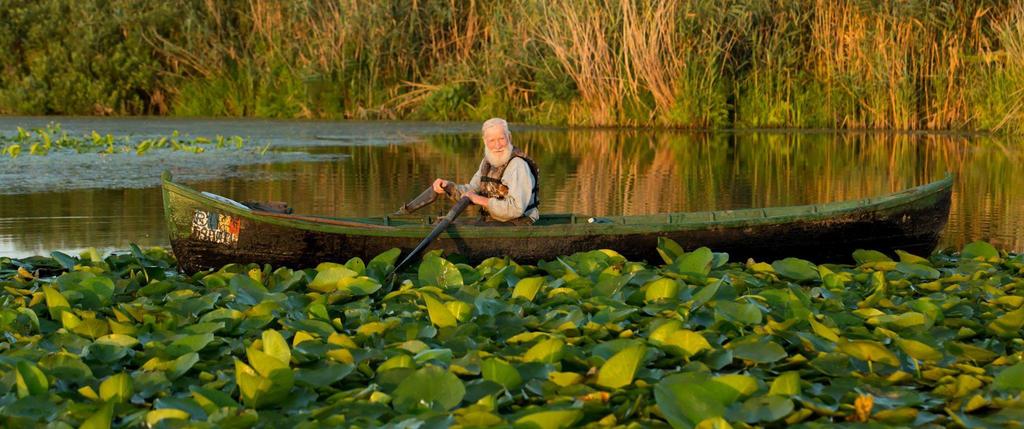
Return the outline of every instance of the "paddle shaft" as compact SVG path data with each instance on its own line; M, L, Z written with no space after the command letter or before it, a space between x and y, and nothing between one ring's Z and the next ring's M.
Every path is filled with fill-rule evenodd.
M440 221L427 237L422 241L400 262L394 268L393 273L397 274L403 267L415 258L428 246L433 242L440 233L444 231L455 218L460 215L471 202L468 196L462 196L449 211Z

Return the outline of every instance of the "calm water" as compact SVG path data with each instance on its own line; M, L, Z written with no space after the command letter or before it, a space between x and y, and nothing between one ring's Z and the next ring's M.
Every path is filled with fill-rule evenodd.
M271 151L262 156L246 153L90 155L0 158L0 256L27 256L57 249L71 251L91 246L102 249L167 244L158 184L160 171L168 168L179 181L238 200L286 200L300 213L343 216L377 215L391 212L424 189L436 176L466 182L478 166L481 152L476 123L330 122L248 120L31 118L0 118L0 133L13 133L16 127L38 127L55 120L72 135L94 131L138 137L168 135L175 129L194 136L237 135L249 137L251 146L271 145ZM956 174L951 216L941 245L957 247L980 238L1008 250L1024 252L1024 143L1002 137L920 134L781 132L698 133L667 131L542 129L513 125L513 141L540 163L542 211L603 215L690 211L804 204L863 198L904 189L940 178L948 171Z

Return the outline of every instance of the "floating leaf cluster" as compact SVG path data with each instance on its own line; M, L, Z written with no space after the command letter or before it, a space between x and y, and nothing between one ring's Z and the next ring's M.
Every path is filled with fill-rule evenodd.
M55 251L51 257L0 258L0 427L116 427L503 427L547 428L624 426L689 428L858 426L863 427L994 427L1017 424L1024 416L1024 340L1024 258L976 241L957 253L938 253L926 258L900 252L897 260L876 251L857 251L854 265L820 265L790 257L768 262L728 262L728 255L701 248L687 252L674 242L661 240L658 265L627 260L612 250L595 250L524 266L500 257L473 266L430 252L419 266L390 279L398 249L365 261L327 262L302 270L235 264L189 277L175 273L173 258L159 248L118 253L102 258L93 250L75 258Z
M188 138L180 135L179 131L173 131L172 135L157 138L133 139L126 136L118 138L110 134L101 135L95 131L82 137L70 136L64 132L59 124L50 123L47 127L28 130L18 127L17 134L10 136L0 135L0 155L15 158L23 154L42 156L57 152L112 154L117 153L134 153L140 156L152 150L169 150L196 153L202 153L210 149L242 149L245 145L245 140L239 136L226 137L218 135L212 139L205 137ZM269 148L269 144L258 150L261 155Z

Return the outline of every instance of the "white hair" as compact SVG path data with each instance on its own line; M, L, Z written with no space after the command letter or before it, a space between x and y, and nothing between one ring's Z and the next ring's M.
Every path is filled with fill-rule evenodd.
M483 147L484 146L485 157L490 164L494 166L502 166L508 163L512 156L513 146L510 133L507 122L503 119L499 118L491 118L484 122L481 131L483 133L490 128L499 126L501 127L505 138L507 150L500 156L495 155L487 145L485 140Z
M512 142L511 136L507 121L501 118L496 117L487 120L483 124L481 130L482 133L489 128L496 126L501 126L507 143L511 146Z

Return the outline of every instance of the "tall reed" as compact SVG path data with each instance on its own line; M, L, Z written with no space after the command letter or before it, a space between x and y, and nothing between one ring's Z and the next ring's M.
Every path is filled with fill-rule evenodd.
M0 97L0 113L138 114L350 118L480 119L500 115L517 121L577 125L614 125L713 128L748 127L819 127L893 129L978 129L1021 132L1024 77L1024 8L1020 0L909 0L900 2L803 0L737 0L722 2L707 0L507 0L310 0L305 2L182 0L83 0L78 2L10 0L0 12Z
M624 73L622 62L618 28L621 23L613 0L557 0L550 2L540 26L536 30L539 36L551 50L565 71L573 80L579 93L580 101L570 112L569 120L575 123L587 125L613 125L621 123L621 114L627 93L627 88L622 78Z

